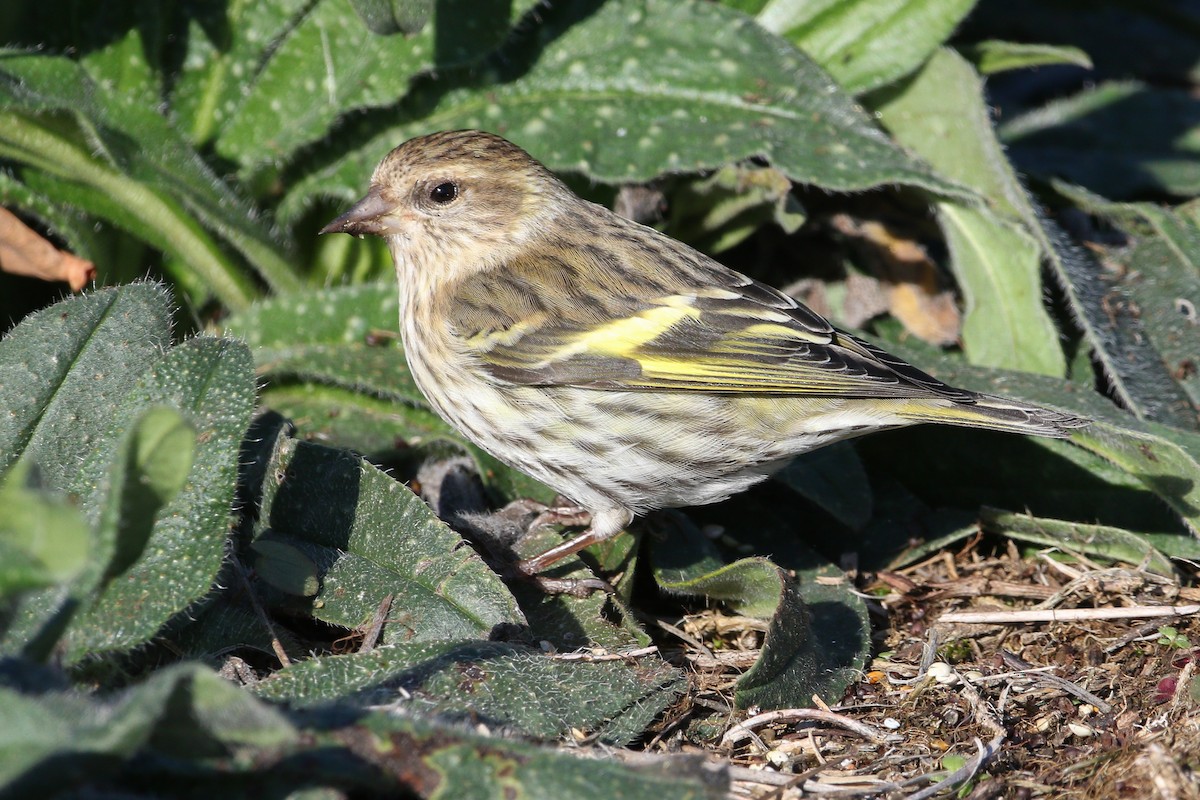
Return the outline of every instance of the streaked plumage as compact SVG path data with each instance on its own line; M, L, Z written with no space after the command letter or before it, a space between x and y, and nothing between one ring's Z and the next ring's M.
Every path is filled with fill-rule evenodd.
M410 371L435 410L469 438L501 460L534 476L592 513L592 525L584 535L522 565L532 573L586 544L616 534L639 512L714 502L755 484L799 454L848 437L927 421L1061 438L1088 421L1059 412L957 389L840 330L787 295L724 267L688 246L581 199L521 149L497 136L458 130L413 139L393 150L376 169L368 196L322 231L385 236L399 277L402 334Z

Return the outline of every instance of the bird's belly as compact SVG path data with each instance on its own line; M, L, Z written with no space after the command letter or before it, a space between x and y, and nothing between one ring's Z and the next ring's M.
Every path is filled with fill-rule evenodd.
M658 508L699 505L722 500L763 480L794 455L855 434L845 428L834 409L794 408L795 400L761 400L687 392L623 392L561 387L512 386L493 383L464 372L457 376L440 374L438 382L428 382L417 368L413 374L437 412L466 437L502 461L530 475L590 510L619 506L639 513ZM813 411L825 411L829 425L814 421Z

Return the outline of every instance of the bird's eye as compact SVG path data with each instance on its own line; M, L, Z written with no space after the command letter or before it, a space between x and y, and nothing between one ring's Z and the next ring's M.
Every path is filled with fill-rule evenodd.
M452 182L443 182L435 186L430 190L429 197L434 202L441 205L445 205L456 199L459 193L458 186Z

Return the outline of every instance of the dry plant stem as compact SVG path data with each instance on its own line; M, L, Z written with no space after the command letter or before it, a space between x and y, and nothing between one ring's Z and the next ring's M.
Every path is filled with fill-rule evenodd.
M1034 622L1068 622L1088 620L1101 620L1158 618L1193 615L1200 612L1200 604L1176 606L1143 606L1116 608L1051 609L983 612L947 612L938 619L938 623L947 622L977 624L1014 624Z
M1197 791L1196 784L1185 776L1177 759L1158 742L1152 742L1147 746L1145 754L1141 760L1146 766L1159 800L1200 800L1200 792Z
M999 735L985 746L980 739L976 739L977 752L975 757L970 760L959 769L945 776L938 782L920 791L908 796L907 800L926 800L944 792L948 789L962 784L969 780L976 774L998 753L1005 736Z
M700 640L677 627L661 619L654 618L653 621L656 626L678 638L685 643L699 651L709 658L715 658L713 651Z
M736 725L724 734L720 743L722 747L731 746L744 739L751 738L753 729L760 726L775 723L814 720L848 730L876 744L882 744L887 740L884 734L865 724L830 711L819 709L786 709L761 713Z
M908 797L908 800L924 800L971 779L979 771L996 755L1007 736L1007 732L977 690L956 672L961 693L968 701L979 724L993 734L992 740L986 745L976 738L977 754L962 767L934 784ZM912 783L922 778L929 779L934 775L926 775L915 778L905 783Z
M559 654L551 654L551 658L562 661L576 661L590 663L595 663L621 660L626 661L658 653L658 646L651 646L613 653L603 652L599 653L587 652L578 652Z
M1001 650L1000 654L1005 664L1011 668L1025 671L1026 676L1034 681L1050 685L1093 705L1103 713L1108 713L1112 712L1112 706L1102 699L1072 682L1051 673L1036 671L1025 661L1009 651Z
M389 593L383 598L370 622L363 632L363 641L359 649L360 653L370 652L374 649L380 637L383 626L391 609L393 601L393 595Z
M265 612L258 600L242 565L240 561L235 558L233 562L233 570L237 575L244 591L255 613L264 625L271 638L272 648L283 669L291 666L291 662L281 642L269 617Z

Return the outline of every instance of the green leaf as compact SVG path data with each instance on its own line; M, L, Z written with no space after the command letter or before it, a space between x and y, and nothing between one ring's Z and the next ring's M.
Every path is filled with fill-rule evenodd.
M917 69L950 35L975 4L975 0L884 0L855 0L849 3L842 0L772 0L757 15L758 22L766 29L779 34L798 46L829 72L848 91L857 94L891 83Z
M421 708L411 707L414 715L470 720L493 727L501 726L538 739L554 739L574 728L597 734L601 741L622 746L641 734L649 723L676 698L686 684L682 674L654 655L637 659L593 663L555 658L532 648L497 642L468 642L392 645L367 653L310 659L282 671L257 687L260 696L302 707L340 701L364 707L392 703L403 693L422 697Z
M990 204L990 209L946 200L936 204L952 257L952 267L967 300L963 331L964 347L972 363L1057 375L1064 374L1066 366L1056 330L1043 304L1040 271L1042 249L1034 233L1034 215L1026 196L995 138L983 99L982 84L971 66L951 50L942 49L901 89L874 97L885 124L902 142L930 161L941 173L976 189Z
M270 585L296 594L290 602L300 602L315 618L349 629L368 623L388 594L393 598L382 636L383 643L485 638L499 627L525 623L515 601L498 577L410 490L351 453L284 438L279 445L266 471L267 481L256 538L256 561ZM319 592L310 592L317 580Z
M158 111L131 98L99 90L79 65L63 57L30 54L0 50L0 99L5 106L0 127L0 155L110 197L106 218L116 225L154 233L149 243L184 261L203 274L215 293L234 308L245 304L254 291L250 281L210 235L210 231L239 251L273 287L283 291L298 288L299 282L287 257L286 248L256 217L256 211L221 182ZM74 124L61 125L64 116Z
M866 472L851 443L837 443L798 457L774 475L775 479L817 504L840 522L855 530L861 529L872 516L872 493Z
M963 55L970 60L981 74L990 75L1010 70L1025 69L1054 65L1073 65L1092 70L1093 64L1088 53L1077 47L1058 45L989 40L963 47Z
M1106 82L1006 121L998 131L1015 163L1025 171L1046 178L1059 177L1111 198L1126 198L1149 193L1166 193L1186 198L1200 193L1200 110L1190 92L1184 89L1155 88L1132 82Z
M22 592L71 581L85 569L92 551L91 535L79 511L60 493L49 491L39 485L36 469L19 462L0 482L0 507L6 510L0 517L0 599L5 599Z
M981 511L981 522L984 529L1020 540L1050 547L1065 547L1089 556L1124 562L1163 576L1172 577L1175 573L1173 563L1144 538L1135 533L1118 528L1043 518L984 507Z
M1097 423L1080 433L1075 441L1087 449L1115 463L1156 494L1176 512L1195 535L1200 536L1200 435L1152 423L1147 424L1145 432L1120 425Z
M1054 188L1090 212L1102 215L1137 236L1132 247L1107 253L1107 258L1123 265L1122 275L1129 276L1120 283L1136 305L1136 316L1154 347L1161 355L1166 370L1187 394L1174 393L1176 408L1159 420L1187 428L1197 428L1196 406L1200 403L1200 373L1196 361L1200 348L1200 326L1197 322L1196 304L1200 301L1200 223L1151 203L1113 203L1081 189L1058 182Z
M399 322L398 290L394 280L384 282L316 290L293 296L271 297L257 302L251 307L224 320L222 326L223 334L243 338L251 348L283 348L309 344L348 344L363 343L372 332L398 332Z
M157 515L182 487L190 472L196 443L195 433L179 411L167 406L151 406L134 423L121 444L108 478L108 489L99 520L99 538L105 545L107 561L102 567L105 582L125 573L140 557L154 530Z
M511 27L535 4L529 0L517 2L466 2L455 0L434 4L433 25L423 25L415 35L380 35L356 15L348 0L317 0L276 47L244 96L238 109L220 131L216 148L222 155L248 167L270 159L286 160L301 146L322 139L339 116L356 109L387 106L406 94L415 75L434 68L442 69L479 60L503 41ZM382 15L371 13L371 21Z
M194 456L181 489L157 512L151 536L140 558L116 581L111 582L92 606L73 622L68 638L68 657L73 660L102 651L122 650L148 640L169 620L208 593L223 561L239 461L239 447L253 410L254 386L249 354L243 344L203 336L177 345L146 373L118 413L123 418L149 406L167 405L177 410L195 433ZM177 453L158 453L164 473L178 468ZM101 494L90 502L103 503Z
M279 208L283 218L292 218L318 193L348 200L360 197L374 167L389 149L411 137L437 129L484 128L503 133L553 169L576 172L603 182L641 181L666 172L695 172L761 156L791 179L832 189L852 190L892 183L915 185L951 195L962 194L957 187L937 177L889 141L853 101L800 52L735 11L712 3L617 0L596 9L582 2L557 4L543 13L544 24L527 32L479 71L453 72L419 83L401 108L366 116L339 132L338 147L318 153L319 165L295 183Z
M1188 398L1149 336L1141 317L1122 284L1130 279L1110 274L1093 254L1070 241L1057 225L1047 218L1041 218L1042 237L1049 246L1049 263L1058 279L1075 320L1084 333L1084 342L1091 348L1092 356L1102 367L1110 390L1117 399L1139 419L1155 420L1192 429L1196 424L1195 415L1187 412Z
M161 756L200 759L239 745L274 749L296 741L296 729L278 712L204 668L194 664L183 664L157 671L150 679L112 701L98 701L68 690L27 695L15 688L0 684L0 788L13 796L52 796L65 789L99 782L137 752L152 748Z
M735 697L739 707L785 708L811 705L813 694L830 699L841 697L859 669L869 647L865 611L860 601L840 591L839 587L822 585L818 579L845 578L839 571L824 565L813 568L813 556L795 543L793 530L788 532L787 558L805 562L802 581L791 578L775 563L760 557L742 559L731 564L722 564L711 543L698 529L675 518L675 524L664 526L654 538L651 557L657 583L669 593L698 594L726 603L741 613L770 621L758 662L739 680ZM752 536L763 531L735 530ZM756 545L756 551L770 550Z
M222 128L239 107L248 84L256 74L266 53L295 24L297 18L309 4L306 0L257 0L252 2L202 4L189 7L186 35L186 52L172 85L170 98L172 115L195 146L207 144Z
M91 487L79 475L78 465L108 438L108 427L137 378L170 346L169 296L161 286L138 284L74 297L24 318L0 343L0 406L8 412L0 416L0 473L24 454L39 464L48 485L85 495Z
M1041 275L1041 247L1021 227L1004 222L987 211L948 203L939 203L938 217L947 239L955 274L966 298L962 334L963 346L969 360L975 364L1062 376L1066 366L1057 331L1042 304Z

